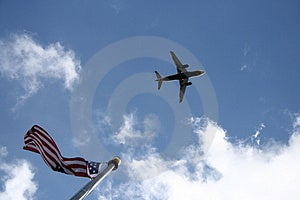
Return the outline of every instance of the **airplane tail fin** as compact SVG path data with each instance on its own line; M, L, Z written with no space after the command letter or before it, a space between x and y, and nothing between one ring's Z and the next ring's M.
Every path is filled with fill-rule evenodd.
M161 81L162 76L156 71L155 72L157 79L154 81L158 81L158 91L160 89L162 84L162 79Z

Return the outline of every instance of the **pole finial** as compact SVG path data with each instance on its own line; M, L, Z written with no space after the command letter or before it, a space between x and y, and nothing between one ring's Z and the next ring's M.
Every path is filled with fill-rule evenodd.
M116 156L113 158L113 159L108 162L108 164L112 164L110 163L114 164L114 166L113 170L119 169L118 168L121 163L121 161L120 157Z

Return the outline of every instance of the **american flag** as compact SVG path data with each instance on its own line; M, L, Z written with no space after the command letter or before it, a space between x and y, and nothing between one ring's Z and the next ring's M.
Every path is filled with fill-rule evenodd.
M99 172L102 163L96 162L89 162L84 159L80 157L68 158L63 157L54 141L46 131L38 125L34 125L31 129L28 130L24 137L24 141L25 145L23 149L31 151L40 154L42 158L45 162L52 170L60 172L67 174L78 176L92 178L96 176Z

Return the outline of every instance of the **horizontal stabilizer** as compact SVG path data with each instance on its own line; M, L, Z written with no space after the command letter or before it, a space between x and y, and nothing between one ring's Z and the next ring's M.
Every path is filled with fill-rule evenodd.
M158 81L158 91L160 89L162 84L162 79L161 81L162 77L156 70L155 73L157 78L156 81Z

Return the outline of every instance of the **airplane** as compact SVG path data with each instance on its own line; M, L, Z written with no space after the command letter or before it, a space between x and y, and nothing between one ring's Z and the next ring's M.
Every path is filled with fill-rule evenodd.
M188 86L192 85L192 82L189 82L189 78L202 75L205 74L205 70L188 71L185 69L189 67L189 65L187 64L182 64L173 51L170 51L171 56L177 68L177 74L175 74L163 77L160 75L158 71L155 71L156 76L157 78L158 79L154 80L158 82L158 89L159 91L161 87L163 82L165 81L169 81L178 80L179 82L180 87L179 98L179 102L180 104L183 100L184 94L185 94L186 86Z

